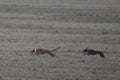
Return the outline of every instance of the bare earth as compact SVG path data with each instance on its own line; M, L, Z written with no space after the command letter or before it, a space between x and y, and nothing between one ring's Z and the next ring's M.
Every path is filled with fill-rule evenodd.
M105 0L48 0L0 0L0 80L119 80L120 78L120 39L120 5L119 7L120 1L118 0L108 0L108 2ZM34 56L29 53L33 48L38 48L53 49L59 46L62 47L54 53L60 58L54 58L46 54L47 55ZM93 49L104 51L105 49L105 53L106 58L102 59L99 55L93 56L82 56L83 53L81 51L87 47Z

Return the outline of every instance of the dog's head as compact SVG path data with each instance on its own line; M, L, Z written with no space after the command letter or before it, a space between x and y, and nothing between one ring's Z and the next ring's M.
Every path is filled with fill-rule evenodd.
M36 52L36 48L32 50L31 49L30 53L35 53Z
M90 49L86 48L81 52L86 52Z

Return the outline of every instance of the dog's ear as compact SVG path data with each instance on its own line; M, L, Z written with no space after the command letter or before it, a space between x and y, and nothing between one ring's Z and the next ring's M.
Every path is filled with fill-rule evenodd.
M87 47L86 50L89 50L91 48Z
M87 48L84 50L88 50L88 46Z

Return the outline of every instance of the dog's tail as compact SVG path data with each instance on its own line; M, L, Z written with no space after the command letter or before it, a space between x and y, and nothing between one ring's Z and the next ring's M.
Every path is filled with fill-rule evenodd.
M51 51L55 51L59 49L60 47L60 46L56 48Z
M105 58L104 54L102 53L98 54L103 58Z

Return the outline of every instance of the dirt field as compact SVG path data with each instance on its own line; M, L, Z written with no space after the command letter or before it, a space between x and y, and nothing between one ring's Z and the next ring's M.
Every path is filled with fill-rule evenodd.
M0 0L0 80L119 80L120 78L120 20L120 13L119 0L115 0L112 3L112 0L107 0L110 2L104 2L105 0L98 1L98 0L83 0L22 0ZM59 46L62 47L54 53L60 58L54 58L46 54L38 56L34 56L29 53L33 48L38 48L53 49ZM98 55L94 56L81 56L84 54L80 51L87 47L93 49L104 51L105 49L105 53L106 58L104 59Z

